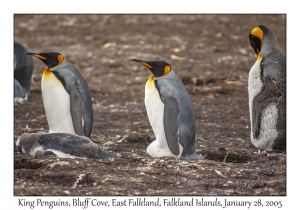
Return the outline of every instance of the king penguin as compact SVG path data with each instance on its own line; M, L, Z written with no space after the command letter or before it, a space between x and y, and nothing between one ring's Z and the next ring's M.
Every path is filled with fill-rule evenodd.
M195 118L192 103L188 94L181 80L177 74L175 74L170 65L163 61L145 61L134 59L131 61L135 61L147 67L152 72L153 76L150 76L145 86L145 104L148 117L150 123L156 138L157 139L147 147L147 152L150 156L157 157L169 156L179 158L181 157L185 159L203 159L203 157L195 152Z
M281 151L285 152L286 148L286 56L280 49L278 45L275 33L268 27L261 25L254 28L250 31L249 37L251 45L257 55L257 58L249 73L248 86L250 119L251 123L251 141L256 148L260 150L271 151Z
M91 94L88 85L78 70L71 63L67 62L63 55L57 52L39 53L35 53L27 52L27 54L38 58L45 63L47 67L44 71L42 77L41 85L43 102L49 127L49 133L67 133L90 137L92 131L93 121L93 114Z
M103 150L95 143L90 139L84 136L79 136L74 134L62 133L50 133L41 132L37 133L25 133L20 136L16 142L15 145L20 152L33 156L40 156L55 155L62 158L88 158L103 159L116 158L116 156Z
M33 58L28 56L27 57L25 53L28 51L21 43L15 42L14 43L14 100L15 102L19 102L20 104L24 104L28 103L27 100L30 90L31 83L34 66Z

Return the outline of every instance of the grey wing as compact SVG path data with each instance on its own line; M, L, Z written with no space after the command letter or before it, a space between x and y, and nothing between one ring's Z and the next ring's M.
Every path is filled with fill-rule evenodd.
M265 80L263 81L265 85L260 93L255 96L253 100L252 116L253 128L253 133L255 138L258 138L260 131L261 119L262 111L271 103L275 102L277 103L285 93L282 92L285 91L285 71L283 72L279 70L279 68L283 68L282 66L278 66L277 64L272 62L268 62L268 60L267 60L263 62L262 67L263 71L262 73L264 76ZM285 63L284 65L284 69L285 67Z
M78 88L76 84L74 85L76 86L70 87L70 109L73 123L74 129L76 134L80 136L84 136L83 124L82 119L82 97Z
M175 155L179 155L180 152L178 138L178 125L179 107L178 103L174 96L169 94L164 94L163 90L161 93L161 97L163 98L164 108L164 118L163 123L164 121L164 126L165 134L168 146L171 152Z

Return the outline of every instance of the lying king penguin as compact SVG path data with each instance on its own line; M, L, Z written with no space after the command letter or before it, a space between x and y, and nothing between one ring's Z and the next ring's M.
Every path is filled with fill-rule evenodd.
M107 159L116 158L116 156L103 150L95 143L88 138L84 136L79 136L75 134L59 133L50 133L40 132L38 133L25 133L21 135L18 139L15 144L19 151L20 152L33 156L40 156L55 155L62 158L80 158Z

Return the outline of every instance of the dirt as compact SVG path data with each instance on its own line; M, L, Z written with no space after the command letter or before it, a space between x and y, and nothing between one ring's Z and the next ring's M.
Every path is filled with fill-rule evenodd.
M94 123L91 139L106 151L116 154L119 158L112 160L78 159L65 159L54 157L34 157L20 153L14 148L14 196L35 195L107 196L122 195L138 196L183 195L286 195L286 154L271 152L258 152L250 140L250 125L248 105L247 80L249 71L256 59L254 52L250 45L248 35L253 27L263 24L275 30L280 48L286 51L286 15L131 15L14 15L14 40L24 44L30 52L45 52L54 51L62 53L66 59L77 67L89 85L93 99ZM146 154L146 148L155 138L147 117L144 101L144 86L151 72L144 67L134 62L129 61L134 58L145 60L163 60L169 63L181 78L192 100L196 119L196 151L206 157L204 160L186 160L167 157L153 158ZM39 59L34 59L35 67L28 105L14 104L14 142L22 134L43 131L48 132L48 127L42 101L41 88L41 77L45 66Z

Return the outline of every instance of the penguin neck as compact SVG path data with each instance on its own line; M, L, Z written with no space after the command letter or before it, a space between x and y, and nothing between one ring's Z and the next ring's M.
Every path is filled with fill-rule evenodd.
M61 63L54 67L48 69L51 71L54 71L62 67L64 67L68 65L68 62L64 59Z
M172 69L169 71L170 72L165 75L158 77L153 77L152 75L152 79L155 80L161 79L164 78L168 78L175 74L173 70ZM151 78L150 76L149 80Z
M150 89L154 82L154 77L152 76L150 76L145 86L146 90L149 89Z
M50 68L46 68L43 73L42 77L44 78L52 75L53 73L48 69Z
M261 54L259 52L257 55L257 60L261 60L262 58Z
M260 55L263 57L265 57L270 53L278 50L281 51L280 49L277 41L275 35L273 35L275 36L268 39L266 37L263 41L262 47L261 48Z
M68 65L68 62L64 59L61 63L56 66L52 68L47 68L45 69L43 74L43 78L51 76L53 73L53 71L55 71L60 68L63 67L64 67Z

